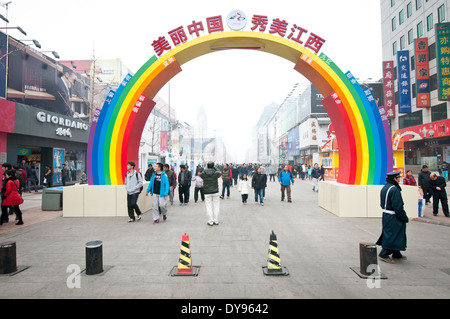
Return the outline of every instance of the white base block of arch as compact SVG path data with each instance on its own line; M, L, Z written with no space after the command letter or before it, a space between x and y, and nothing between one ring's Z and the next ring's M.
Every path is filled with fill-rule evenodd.
M348 185L330 181L319 182L319 189L318 198L319 206L339 217L363 217L367 218L372 217L382 217L382 210L380 206L380 191L384 185ZM401 185L402 191L402 195L405 210L409 218L414 218L418 216L418 199L419 193L417 187Z
M124 185L78 185L63 188L63 217L128 217L127 202L127 194ZM152 208L152 196L145 196L145 192L148 186L148 182L145 182L143 190L138 199L138 205L143 214Z

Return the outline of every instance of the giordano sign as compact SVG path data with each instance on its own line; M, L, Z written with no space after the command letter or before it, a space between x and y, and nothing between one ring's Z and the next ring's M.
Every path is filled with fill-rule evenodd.
M61 127L56 128L56 135L63 136L72 137L72 133L71 129L77 129L86 131L90 128L88 125L82 122L78 121L65 117L50 114L43 111L39 111L36 116L37 120L42 123L52 123Z
M88 141L90 126L86 123L77 119L27 105L16 103L15 113L15 133L45 138L65 140L69 141L87 143Z

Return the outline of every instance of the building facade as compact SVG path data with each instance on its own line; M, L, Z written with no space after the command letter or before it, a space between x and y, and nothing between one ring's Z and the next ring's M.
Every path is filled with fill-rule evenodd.
M440 82L441 62L446 62L440 59L440 44L436 36L440 24L448 22L450 14L449 2L445 0L381 0L382 55L384 66L388 62L392 62L392 82L390 82L389 72L384 70L385 95L391 95L391 101L385 99L385 106L390 121L393 138L397 140L396 146L404 147L405 155L405 169L413 169L416 173L422 165L426 164L433 170L437 170L438 166L444 161L450 162L450 136L448 119L449 109L448 98L443 99L440 93ZM385 86L391 84L392 91ZM410 97L404 100L404 93Z

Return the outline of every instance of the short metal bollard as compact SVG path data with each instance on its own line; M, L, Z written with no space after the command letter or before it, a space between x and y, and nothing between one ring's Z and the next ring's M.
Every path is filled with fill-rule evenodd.
M102 245L102 241L93 241L86 243L86 275L95 275L103 272L103 266Z
M368 276L372 274L373 270L369 272L368 271L368 267L371 265L376 265L378 264L377 255L377 248L375 243L360 243L360 270L361 274Z
M0 244L0 274L9 274L13 273L17 271L16 252L16 242L6 242Z

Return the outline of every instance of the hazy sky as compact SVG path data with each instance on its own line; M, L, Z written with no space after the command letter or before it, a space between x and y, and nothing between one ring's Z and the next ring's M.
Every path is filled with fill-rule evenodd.
M8 17L12 26L20 26L29 34L26 38L15 30L11 30L10 34L18 39L37 39L42 45L42 51L57 51L63 60L91 59L94 46L97 58L120 58L134 73L150 58L155 54L151 43L161 35L170 40L167 32L180 26L185 27L193 21L202 21L205 26L207 17L221 15L225 19L229 12L236 9L244 11L249 19L255 14L268 16L270 22L276 18L289 22L288 31L295 24L326 39L321 51L326 54L345 72L350 70L358 78L365 79L369 78L378 79L382 77L380 4L378 0L328 0L306 1L301 0L283 1L250 0L206 1L185 0L159 1L73 0L13 0L9 7ZM198 110L202 104L208 116L208 129L220 132L229 150L237 160L242 160L251 141L250 134L264 107L272 102L281 103L295 83L306 81L299 73L293 70L294 64L276 56L260 52L226 51L203 56L182 65L183 71L171 81L171 104L180 120L195 124ZM168 100L167 86L158 93L163 99ZM244 30L249 31L252 25L250 21ZM6 15L5 9L0 6L0 13Z

